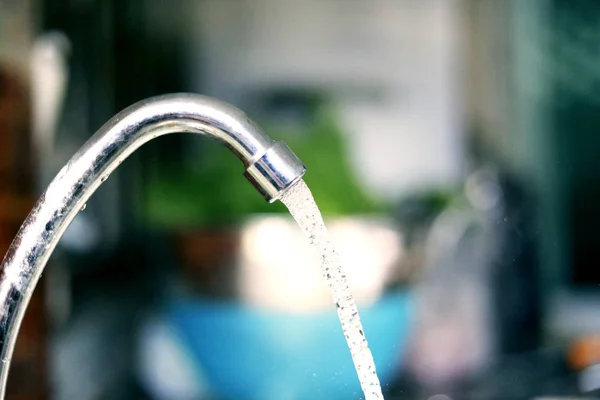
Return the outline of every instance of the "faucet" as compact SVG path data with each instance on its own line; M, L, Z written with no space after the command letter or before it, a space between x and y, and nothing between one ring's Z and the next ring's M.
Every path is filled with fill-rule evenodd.
M51 254L68 226L95 191L128 156L145 143L159 136L177 132L188 132L206 135L222 142L242 161L246 169L244 174L269 203L279 199L284 192L302 178L306 170L305 166L284 143L271 140L241 111L232 106L214 99L194 94L170 94L147 99L130 106L113 117L94 134L59 172L38 201L20 228L3 261L0 282L0 399L4 399L7 379L12 356L21 323L34 289Z

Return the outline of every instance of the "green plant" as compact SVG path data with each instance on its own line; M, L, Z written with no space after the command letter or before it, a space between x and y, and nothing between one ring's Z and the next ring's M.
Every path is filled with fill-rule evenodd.
M246 180L242 175L244 169L230 152L218 143L208 143L199 156L203 165L193 171L167 167L148 181L144 211L147 220L153 224L175 227L202 225L220 225L232 223L252 214L263 213L283 213L287 211L279 201L269 205ZM308 170L305 179L324 215L330 216L379 212L383 206L368 196L351 172L351 167L342 133L331 116L325 112L319 112L310 127L302 132L295 132L263 124L268 134L276 140L284 140L307 166Z

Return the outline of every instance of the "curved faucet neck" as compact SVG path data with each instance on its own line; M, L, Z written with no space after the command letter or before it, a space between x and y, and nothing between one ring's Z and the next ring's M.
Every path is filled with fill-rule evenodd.
M1 354L0 375L0 399L4 398L9 367L22 319L36 284L51 254L65 230L93 193L128 156L145 143L161 135L178 132L187 132L205 135L221 141L243 162L246 169L245 175L269 201L273 201L303 176L305 168L298 158L282 143L276 143L261 132L243 112L229 105L207 97L191 94L173 94L148 99L135 104L117 114L96 132L60 171L39 200L19 230L2 263L2 275L0 279L0 350Z

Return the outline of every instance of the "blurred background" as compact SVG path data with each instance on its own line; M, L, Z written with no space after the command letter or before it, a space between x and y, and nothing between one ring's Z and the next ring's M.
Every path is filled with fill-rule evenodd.
M115 113L138 100L169 92L195 92L223 99L246 111L272 137L286 142L308 166L306 179L327 222L348 273L387 399L525 399L600 395L600 375L600 99L600 3L594 0L346 0L174 0L0 0L0 253L4 253L37 197L78 148ZM308 245L281 203L268 205L243 177L242 165L220 145L187 135L171 135L149 143L133 155L99 189L63 236L36 290L20 334L9 378L8 399L152 400L231 399L268 400L357 399L362 395L329 294Z

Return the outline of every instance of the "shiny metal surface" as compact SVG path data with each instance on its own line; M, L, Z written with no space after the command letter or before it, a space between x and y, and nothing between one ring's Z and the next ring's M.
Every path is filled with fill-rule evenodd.
M135 104L119 113L109 121L82 147L56 176L24 222L6 255L2 264L2 276L0 282L0 343L1 347L0 398L4 398L6 383L11 359L22 319L33 291L50 255L67 227L93 193L128 156L143 144L161 135L178 132L188 132L206 135L222 142L238 156L248 170L246 175L268 201L274 201L288 185L293 183L304 174L305 168L295 155L286 147L273 141L260 131L244 113L229 105L210 98L192 94L173 94L148 99Z
M274 145L259 159L247 168L245 175L265 197L270 202L277 200L284 191L303 176L305 169L304 165L297 161L296 157L284 143L280 142Z

